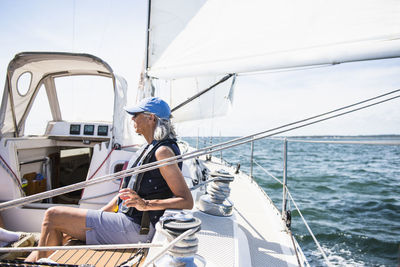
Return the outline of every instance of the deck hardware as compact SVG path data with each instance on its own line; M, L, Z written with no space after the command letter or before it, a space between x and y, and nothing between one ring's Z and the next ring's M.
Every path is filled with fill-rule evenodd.
M250 176L253 180L253 165L254 161L253 157L254 153L254 141L251 141L251 148L250 163Z
M238 174L241 166L239 162L238 164L237 162L235 172L233 173Z
M283 170L283 189L282 206L282 210L281 215L282 213L282 218L283 220L286 213L287 205L287 140L285 137L283 144L283 165L284 163Z
M198 239L195 234L200 231L201 225L201 220L193 216L193 213L188 211L180 211L167 214L160 218L160 223L158 226L163 234L167 237L168 242L173 242L178 237L190 229L194 231L168 249L168 253L165 254L155 262L155 266L205 266L205 260L200 256L196 254L198 249Z
M291 211L289 210L287 210L285 215L284 216L284 220L286 224L286 226L290 231L291 227Z
M233 210L233 206L232 202L228 199L230 192L229 184L234 180L234 176L233 176L227 172L221 170L211 174L211 176L215 176L214 181L209 184L207 188L207 194L201 196L197 204L199 209L205 213L213 215L226 217L232 215Z

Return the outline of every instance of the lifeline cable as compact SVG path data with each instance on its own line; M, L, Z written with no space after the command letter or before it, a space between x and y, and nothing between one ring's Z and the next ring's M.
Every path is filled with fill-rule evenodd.
M105 250L131 249L147 248L158 247L162 247L165 245L161 242L149 243L142 243L138 243L128 244L116 244L94 245L83 245L63 246L65 245L57 246L48 246L26 247L0 247L0 253L17 252L45 251L54 250L76 250L80 249Z
M293 198L290 192L288 187L285 185L284 186L289 197L295 206L295 207L304 223L311 236L316 244L318 249L320 250L322 255L327 263L328 266L332 266L330 262L322 248L312 231L302 214L299 208ZM265 169L262 166L255 162L265 173L282 185L283 185L283 182L282 182L277 178ZM288 231L290 234L291 239L294 246L295 247L296 247L294 243L295 243L292 233L292 232L289 228ZM294 249L298 261L299 263L299 257L296 249ZM289 204L290 206L290 201Z
M286 132L337 117L389 101L400 97L399 95L357 108L324 118L292 127L292 128L276 131L283 128L304 122L355 106L373 100L395 93L400 91L400 88L391 92L375 97L341 108L305 119L255 134L239 138L205 148L185 154L154 162L146 164L123 171L109 175L102 176L92 180L81 182L71 185L30 196L5 202L0 204L0 211L9 208L19 206L47 198L81 189L91 185L97 184L129 176L131 175L148 171L161 167L177 163L193 158L208 154L212 152L216 152L243 144ZM266 134L270 132L274 133Z

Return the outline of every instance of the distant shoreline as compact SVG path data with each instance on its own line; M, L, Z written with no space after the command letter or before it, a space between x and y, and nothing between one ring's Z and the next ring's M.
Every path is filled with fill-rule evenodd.
M389 139L400 139L400 134L384 134L382 135L309 135L289 136L278 136L268 137L271 138L317 138L319 139L324 138L328 138L333 139L335 138L340 139L345 138L347 139L352 138L358 139L363 138L370 139L375 138L384 139L382 138ZM211 138L209 137L216 138L237 138L242 136L198 136L201 138ZM181 136L181 138L197 138L197 136Z

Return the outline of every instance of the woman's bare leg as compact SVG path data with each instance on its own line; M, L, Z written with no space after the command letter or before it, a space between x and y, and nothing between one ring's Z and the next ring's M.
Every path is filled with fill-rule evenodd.
M86 227L86 218L87 210L83 209L68 207L60 207L53 207L48 209L45 214L42 225L41 234L39 242L39 246L55 246L62 245L63 233L67 234L72 237L86 242L86 230L88 230ZM54 251L39 251L41 252L33 251L26 259L26 261L33 262L51 255Z
M3 220L1 216L1 213L0 215L0 226L1 228L5 228L5 226Z

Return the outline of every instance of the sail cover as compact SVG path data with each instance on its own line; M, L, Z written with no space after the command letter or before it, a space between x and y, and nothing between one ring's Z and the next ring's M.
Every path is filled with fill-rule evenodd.
M309 0L305 1L289 0L274 1L264 0L230 0L182 1L174 0L172 5L167 8L169 1L153 1L163 5L164 16L171 16L170 9L174 10L175 21L179 21L179 14L187 14L176 31L163 28L165 37L171 32L170 38L159 47L149 44L149 47L158 51L148 65L148 75L160 79L174 79L231 73L242 73L325 64L333 64L345 62L398 57L400 53L400 0Z

